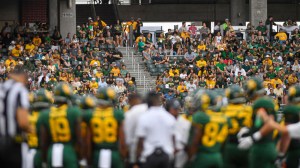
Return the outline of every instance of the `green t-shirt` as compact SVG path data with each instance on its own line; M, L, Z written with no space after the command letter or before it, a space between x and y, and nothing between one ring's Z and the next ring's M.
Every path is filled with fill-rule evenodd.
M243 69L247 72L251 69L251 66L249 65L243 65Z
M274 79L276 75L274 72L268 72L266 73L267 77L269 77L270 79Z
M204 81L199 81L198 85L199 87L204 88L206 86L206 82Z
M193 116L193 123L200 126L202 130L202 135L200 145L198 149L202 154L202 152L209 153L221 152L221 148L227 137L228 133L228 128L230 124L228 119L224 114L215 112L209 112L205 113L201 112L196 112Z
M76 134L75 130L79 120L81 116L80 110L78 108L74 107L69 107L69 106L65 104L58 107L52 107L41 113L39 119L38 118L38 123L44 126L49 134L50 142L51 143L59 143L70 144L74 144L76 139Z
M107 69L102 69L102 72L104 76L109 76L111 70L109 68Z
M120 72L123 77L125 77L128 72L128 70L124 69L126 70L121 69L120 71L122 72Z
M224 71L226 65L223 63L217 63L216 65L220 70Z
M255 29L257 30L262 32L262 33L266 32L267 29L266 26L259 26Z
M139 42L138 44L138 48L139 52L142 52L144 49L145 43L143 42Z
M124 115L123 111L119 109L115 109L111 107L104 108L96 107L93 112L88 112L83 115L83 120L88 124L92 131L92 140L94 148L95 149L97 150L105 148L106 149L112 149L117 150L118 148L118 133L119 127L124 119Z

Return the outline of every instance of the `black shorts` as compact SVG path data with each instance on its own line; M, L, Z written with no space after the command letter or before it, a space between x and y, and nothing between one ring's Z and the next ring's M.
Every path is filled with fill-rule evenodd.
M0 167L3 168L21 168L22 164L21 146L21 144L15 143L12 141L6 141L0 137Z

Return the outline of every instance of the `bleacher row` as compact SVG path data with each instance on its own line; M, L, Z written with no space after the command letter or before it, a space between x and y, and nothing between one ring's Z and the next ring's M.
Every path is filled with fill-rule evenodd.
M168 62L164 64L154 64L156 63L152 60L147 60L145 63L146 66L148 71L149 71L151 76L155 76L160 75L166 70L168 70L173 64L174 66L175 60L178 61L177 64L183 63L184 59L184 56L182 55L172 55L174 56L169 56L169 62Z

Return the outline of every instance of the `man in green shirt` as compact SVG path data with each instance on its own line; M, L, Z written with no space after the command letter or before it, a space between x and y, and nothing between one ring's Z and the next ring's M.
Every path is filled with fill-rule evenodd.
M222 73L224 72L226 64L225 65L223 59L220 59L220 62L216 64L217 70Z
M138 43L138 51L141 52L144 50L145 44L142 40L141 38Z
M263 22L261 21L260 20L258 27L257 25L256 30L261 32L263 36L267 36L267 28L264 24L263 26Z

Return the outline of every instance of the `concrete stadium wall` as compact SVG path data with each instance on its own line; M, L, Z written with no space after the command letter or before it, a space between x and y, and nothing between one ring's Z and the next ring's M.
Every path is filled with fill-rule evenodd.
M20 16L20 0L7 0L1 5L0 6L0 22L6 21L13 22L11 21L19 22Z
M182 4L178 5L174 4L155 4L151 5L128 5L118 6L120 19L123 20L128 20L131 16L135 17L139 17L146 21L213 21L222 21L226 18L230 18L230 4ZM273 15L276 20L280 21L284 21L288 19L300 20L300 5L292 4L268 4L268 15ZM246 10L246 20L249 20L249 10ZM249 9L249 5L247 4L245 9Z

